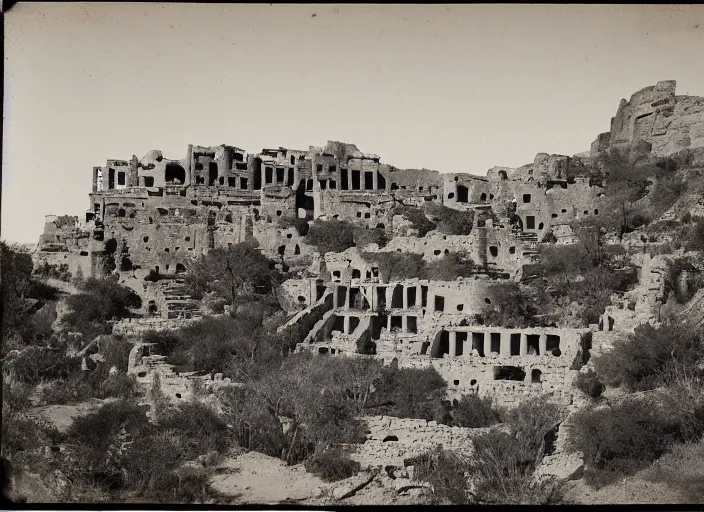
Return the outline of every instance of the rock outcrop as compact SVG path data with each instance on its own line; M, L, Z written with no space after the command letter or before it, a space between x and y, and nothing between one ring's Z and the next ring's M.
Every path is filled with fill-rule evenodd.
M673 79L659 82L654 86L647 87L633 94L629 101L622 99L615 116L611 121L610 131L599 135L590 148L592 156L611 147L633 143L639 140L643 140L652 144L652 153L657 156L669 156L684 150L693 150L697 155L704 154L704 98L695 96L675 96L676 83Z

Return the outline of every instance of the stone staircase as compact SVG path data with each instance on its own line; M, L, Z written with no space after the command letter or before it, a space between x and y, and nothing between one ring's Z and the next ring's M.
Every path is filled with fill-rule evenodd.
M201 311L199 302L188 293L185 288L185 279L180 278L166 279L158 280L159 292L162 297L162 317L167 319L188 318L198 318L203 316Z

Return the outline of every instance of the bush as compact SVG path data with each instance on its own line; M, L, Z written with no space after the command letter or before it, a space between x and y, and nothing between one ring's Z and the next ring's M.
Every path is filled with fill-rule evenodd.
M601 382L614 386L622 385L629 391L650 390L667 383L665 377L676 365L683 365L687 368L692 368L704 355L704 347L701 330L694 332L683 326L677 324L659 328L655 328L646 323L637 327L633 334L627 335L615 343L612 350L594 358L594 367Z
M521 504L542 505L561 504L565 489L563 484L553 479L548 479L537 482L531 477L542 456L538 447L532 446L534 451L526 450L526 445L521 442L520 436L513 432L492 431L473 440L474 451L467 468L470 478L474 483L475 500L481 504Z
M421 254L393 252L366 252L361 254L364 260L377 262L381 278L387 282L412 278L424 279L427 275L427 270L425 262Z
M471 457L465 460L452 453L440 451L417 458L414 478L429 481L433 487L433 493L437 501L456 504L476 503L481 504L561 504L565 489L561 483L551 479L535 482L532 475L543 456L546 434L553 429L563 415L556 405L539 398L534 398L500 414L508 431L493 430L473 439L474 450Z
M462 395L459 401L455 399L453 403L452 418L453 416L453 425L470 428L476 428L487 427L499 423L500 419L500 412L494 407L492 397L480 397L478 394Z
M475 266L473 261L467 252L463 251L461 252L453 252L445 254L441 259L432 262L427 265L427 275L430 280L451 281L457 279L457 277L467 277L471 275Z
M321 255L330 252L340 253L355 245L354 238L354 226L348 222L335 219L324 221L317 219L311 225L306 238L306 242L315 247Z
M665 455L655 462L645 475L647 481L664 483L669 488L674 488L682 492L689 503L702 503L704 499L704 469L701 463L704 458L704 442L699 442L676 444L670 447Z
M384 229L376 228L372 229L360 228L354 228L354 242L357 247L363 248L370 244L377 244L379 248L385 247L389 240Z
M467 461L453 452L445 450L438 450L418 456L412 461L414 466L413 480L428 482L432 487L433 504L471 504L475 502L469 488L468 480L465 475L467 467Z
M688 239L685 247L687 251L704 251L704 218L698 217L692 223L688 235Z
M79 375L75 375L66 380L57 380L49 382L41 388L41 403L47 405L63 405L81 402L96 396L96 392L90 384Z
M434 222L437 223L437 229L442 233L450 235L468 235L471 233L474 221L474 210L457 210L436 204L430 204L427 209Z
M109 279L100 279L90 278L85 281L81 293L69 296L66 301L70 311L63 317L63 321L73 330L93 337L99 334L108 334L111 330L107 322L111 320L117 320L131 316L130 309L141 307L141 298L131 289L120 285Z
M65 380L75 373L80 370L80 359L69 357L64 350L30 346L23 350L13 359L7 362L8 366L20 381L31 384L38 384L43 381L47 380Z
M633 474L643 468L662 455L670 445L683 439L680 417L670 415L652 400L642 399L627 399L614 406L578 411L573 418L573 427L568 443L571 450L582 452L585 463L585 480L591 485L601 486L612 482L623 475Z
M580 372L576 377L574 385L581 391L591 398L596 398L600 397L605 388L603 384L599 379L596 373L591 368L586 372Z
M338 481L356 475L359 471L361 466L358 462L351 459L338 448L330 448L320 451L316 450L312 457L305 462L305 468L309 472L319 476L323 481L328 482Z
M444 408L442 404L447 384L434 368L421 369L407 368L399 369L397 364L392 364L382 370L380 379L374 385L375 389L371 396L365 409L368 414L379 414L407 418L420 418L428 420L437 420L439 415L443 415Z
M549 309L548 305L549 300L545 293L544 289L536 287L523 287L516 283L498 283L490 286L489 292L493 300L491 309L483 314L484 324L500 326L511 328L519 328L550 325L550 316L538 316L543 312Z
M422 209L408 206L397 206L394 211L394 215L400 215L410 222L413 229L417 230L417 237L424 237L429 232L436 229L437 225L428 218Z

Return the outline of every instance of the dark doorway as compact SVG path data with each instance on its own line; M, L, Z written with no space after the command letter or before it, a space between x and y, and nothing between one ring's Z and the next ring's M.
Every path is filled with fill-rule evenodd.
M352 190L360 190L360 171L357 171L353 170L352 173Z
M467 203L468 201L469 196L469 192L467 187L462 185L458 185L457 190L457 202L463 203Z
M186 177L186 172L183 167L176 163L167 163L165 170L165 183L170 184L184 184Z
M217 184L218 176L218 167L216 162L209 162L209 185L213 185Z

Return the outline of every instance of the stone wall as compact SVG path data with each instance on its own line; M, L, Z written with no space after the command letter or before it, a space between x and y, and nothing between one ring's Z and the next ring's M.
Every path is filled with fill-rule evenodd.
M403 467L405 459L415 457L432 450L438 446L470 456L473 448L472 439L488 431L488 429L474 429L458 427L452 427L432 421L420 419L399 418L388 416L368 416L362 418L368 426L367 440L362 444L356 445L347 445L350 456L364 467L370 467L392 465Z

